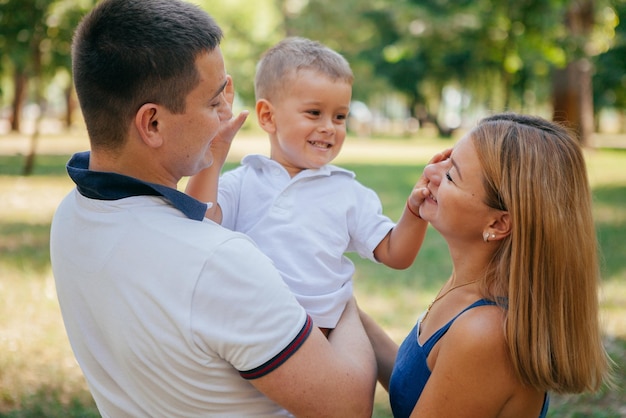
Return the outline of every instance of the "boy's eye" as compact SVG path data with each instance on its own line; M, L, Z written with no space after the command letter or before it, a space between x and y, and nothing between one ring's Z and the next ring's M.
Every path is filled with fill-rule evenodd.
M340 114L336 116L336 119L339 120L345 120L347 116L348 115L342 114Z
M309 110L308 113L314 116L319 116L321 112L317 110Z

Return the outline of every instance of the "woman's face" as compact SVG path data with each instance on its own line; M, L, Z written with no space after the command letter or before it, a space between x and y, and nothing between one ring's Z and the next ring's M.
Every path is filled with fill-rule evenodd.
M472 241L477 240L483 240L483 233L489 222L489 216L493 210L485 204L485 192L483 184L483 172L471 137L467 134L455 146L449 158L438 163L428 165L424 170L424 174L428 181L429 196L420 207L420 216L431 223L448 241L452 239Z

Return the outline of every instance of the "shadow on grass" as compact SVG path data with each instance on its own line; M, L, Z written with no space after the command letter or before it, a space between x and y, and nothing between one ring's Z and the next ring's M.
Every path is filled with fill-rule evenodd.
M27 223L6 223L0 220L0 235L3 239L0 242L0 250L2 261L2 265L13 268L17 271L25 271L37 273L42 273L48 270L50 264L49 251L50 223L37 224Z
M89 393L85 393L80 396L76 396L67 401L63 401L59 389L48 387L40 387L34 393L27 395L22 399L19 409L12 410L4 413L0 412L0 418L99 418L100 415Z
M65 167L71 155L49 155L43 154L36 156L34 169L32 175L59 176L68 176ZM22 176L25 156L21 155L0 155L0 175L13 176Z
M603 277L615 277L621 274L626 275L626 229L626 186L604 186L593 189L594 207L597 219L596 226L597 235L601 251L601 260Z
M605 345L611 357L616 364L615 375L618 387L612 391L605 387L593 394L575 395L551 395L551 403L548 415L549 418L565 417L572 418L622 418L626 416L626 387L623 386L626 384L626 339L623 338L606 341Z
M429 228L424 244L414 265L406 270L398 271L354 257L358 276L355 280L363 284L365 292L384 296L394 295L437 290L450 272L451 266L445 242L437 232ZM594 188L594 209L609 215L597 217L598 237L603 256L603 277L612 277L626 270L626 225L622 214L626 205L626 186L603 187ZM19 271L28 270L43 272L49 269L49 224L6 223L0 220L0 251L4 264ZM365 185L377 191L385 205L384 212L394 219L398 219L404 207L405 200L423 170L423 166L351 164L344 167L356 172L359 180ZM80 395L67 401L59 395L61 389L44 387L30 394L24 394L18 409L0 414L0 418L61 417L100 417L89 397ZM549 417L580 417L613 418L626 416L626 402L623 398L624 386L615 391L604 390L592 395L574 396L553 396ZM66 176L65 165L70 156L40 155L37 159L34 175L51 176ZM617 339L607 342L607 347L618 367L616 381L622 386L626 380L626 339ZM23 156L0 156L0 175L20 176L23 163ZM388 417L386 405L378 408L375 417ZM237 164L227 164L226 169L232 168Z
M4 413L0 412L0 418L98 418L100 415L88 393L79 394L67 401L63 401L58 388L41 387L32 394L24 396L18 409L12 410ZM625 387L620 387L616 390L609 391L605 387L596 394L574 395L551 395L551 404L548 414L548 418L617 418L624 417L626 413L626 401L623 395ZM617 339L607 342L607 349L618 366L616 371L618 384L623 385L626 380L626 339ZM392 418L387 402L375 405L373 418Z

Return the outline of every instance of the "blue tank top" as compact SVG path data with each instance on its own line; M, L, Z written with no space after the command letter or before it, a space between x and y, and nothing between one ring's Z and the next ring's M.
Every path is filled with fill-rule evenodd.
M431 372L427 364L427 358L433 347L448 330L455 320L466 311L475 307L489 305L496 305L493 301L482 299L467 307L453 318L445 325L434 333L422 346L418 341L418 332L421 322L421 318L400 346L389 384L389 393L391 408L395 418L409 417L415 406L430 376ZM549 397L546 392L542 409L539 418L546 418L549 404Z

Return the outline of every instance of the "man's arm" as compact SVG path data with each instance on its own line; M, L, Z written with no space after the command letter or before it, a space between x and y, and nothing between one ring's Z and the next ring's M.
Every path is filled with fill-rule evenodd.
M317 328L313 329L311 334L295 354L275 370L260 378L249 381L258 389L267 396L299 417L371 417L376 379L376 362L371 345L361 323L355 301L351 301L346 308L339 323L327 340Z
M378 380L385 389L389 392L389 384L391 376L395 363L399 346L369 315L359 309L360 317L366 332L372 345L375 355L378 371Z

